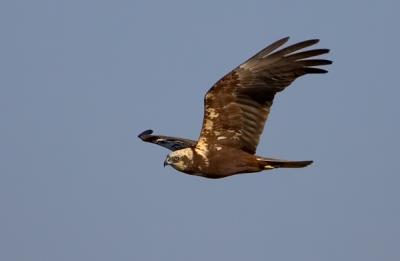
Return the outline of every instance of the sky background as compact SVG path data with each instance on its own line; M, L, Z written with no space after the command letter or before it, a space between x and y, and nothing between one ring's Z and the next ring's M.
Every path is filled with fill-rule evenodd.
M137 260L154 261L254 260L295 261L400 260L400 236L399 97L398 68L400 39L399 30L398 1L277 1L96 1L92 0L46 1L2 0L0 6L0 260L37 261ZM167 150L139 141L137 134L152 127L156 133L198 139L203 114L203 96L212 84L240 63L270 43L284 36L291 36L290 43L320 37L319 48L331 48L331 53L323 57L334 60L327 75L311 75L301 78L277 97L258 149L260 155L298 160L314 159L314 164L305 169L285 169L213 180L190 176L162 166Z

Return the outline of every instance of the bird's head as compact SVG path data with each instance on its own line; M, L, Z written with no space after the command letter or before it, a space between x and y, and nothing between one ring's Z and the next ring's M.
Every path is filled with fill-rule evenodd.
M174 168L179 171L184 171L188 170L193 159L193 149L191 148L186 148L180 150L174 151L167 155L167 156L164 162L164 167L168 165L170 165Z

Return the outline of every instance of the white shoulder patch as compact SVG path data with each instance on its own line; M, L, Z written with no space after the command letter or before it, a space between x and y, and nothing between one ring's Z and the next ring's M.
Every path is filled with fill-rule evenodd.
M193 152L191 148L187 148L183 149L171 152L169 155L170 155L170 157L178 156L179 157L185 156L189 159L192 160L193 158Z
M208 116L210 119L213 119L218 117L219 115L220 114L216 112L215 109L211 108L207 108Z
M202 141L198 143L195 149L196 153L202 157L207 167L209 164L208 158L207 156L208 152L207 143L204 141Z

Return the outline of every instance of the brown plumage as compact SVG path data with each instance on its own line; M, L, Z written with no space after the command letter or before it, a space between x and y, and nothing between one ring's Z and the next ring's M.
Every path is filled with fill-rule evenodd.
M168 155L164 165L170 165L180 171L190 174L211 178L220 178L240 173L248 173L277 168L295 168L304 167L312 163L312 161L290 161L260 157L255 155L256 149L276 93L280 92L290 85L295 79L306 74L324 73L328 71L314 67L332 64L329 60L312 58L330 52L326 49L301 50L320 42L316 39L305 41L277 50L290 39L286 37L271 44L219 80L206 94L204 100L204 116L202 129L198 141L173 137L152 135L151 129L138 135L144 141L154 143L165 147L173 151Z

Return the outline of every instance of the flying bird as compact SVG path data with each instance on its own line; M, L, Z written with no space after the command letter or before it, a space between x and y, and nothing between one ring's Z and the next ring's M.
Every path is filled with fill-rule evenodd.
M269 158L255 155L258 144L276 94L282 91L299 77L308 74L316 74L327 73L327 71L317 67L331 64L331 60L319 59L315 57L328 53L330 49L319 49L303 50L318 43L318 39L307 40L280 49L290 38L286 37L275 42L268 46L224 76L209 89L204 98L204 115L202 128L197 141L181 138L157 135L152 135L153 130L146 130L137 136L144 141L162 146L172 151L165 159L164 166L169 165L179 171L192 175L215 179L243 173L251 173L278 168L301 168L309 165L314 161L294 161Z

